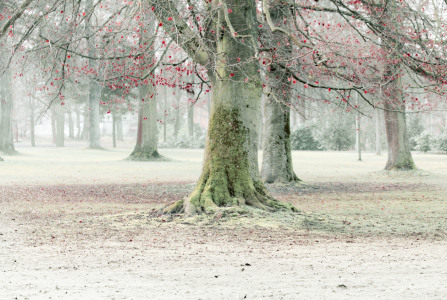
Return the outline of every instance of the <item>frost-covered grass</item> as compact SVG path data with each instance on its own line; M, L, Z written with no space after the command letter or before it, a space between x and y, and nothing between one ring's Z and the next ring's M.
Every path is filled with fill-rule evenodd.
M85 144L72 142L67 148L18 146L19 155L6 157L0 164L0 299L113 299L243 299L347 299L396 298L419 299L447 299L447 259L447 155L413 153L418 170L413 172L383 172L387 154L380 156L364 152L363 162L357 162L355 152L293 152L294 169L305 185L269 185L269 189L276 198L293 204L302 211L296 214L289 212L268 213L250 208L222 211L213 215L193 217L153 217L153 211L188 195L200 175L203 150L159 149L171 162L138 162L125 160L132 150L130 144L102 151L86 149Z

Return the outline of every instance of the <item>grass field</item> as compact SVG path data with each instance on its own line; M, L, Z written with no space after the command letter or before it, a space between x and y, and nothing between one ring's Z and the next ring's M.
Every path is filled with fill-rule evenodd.
M125 160L131 150L128 146L111 150L87 150L83 145L74 143L65 148L43 147L18 147L19 155L2 157L6 160L0 163L0 266L0 299L298 299L447 299L447 155L413 153L418 171L389 173L382 171L387 155L378 156L364 152L362 162L357 161L355 152L293 152L294 170L304 183L297 185L269 185L269 189L276 198L292 203L299 209L298 213L283 212L269 213L249 208L229 210L211 215L191 217L177 216L157 216L152 212L189 194L200 174L203 150L160 149L161 154L169 158L169 162L137 162Z

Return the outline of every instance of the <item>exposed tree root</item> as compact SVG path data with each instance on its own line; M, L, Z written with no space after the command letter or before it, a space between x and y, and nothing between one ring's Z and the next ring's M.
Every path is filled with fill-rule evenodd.
M215 180L209 180L211 179L202 177L195 189L189 197L178 201L163 210L163 213L170 214L174 214L183 213L187 215L193 215L203 213L211 214L216 212L222 207L231 207L247 205L260 209L270 211L285 210L298 211L293 205L281 202L273 198L267 191L262 182L258 182L250 180L251 183L247 188L235 190L232 182L225 181L220 184Z
M136 161L170 161L167 158L159 154L158 151L146 152L138 152L134 151L127 159L129 160Z

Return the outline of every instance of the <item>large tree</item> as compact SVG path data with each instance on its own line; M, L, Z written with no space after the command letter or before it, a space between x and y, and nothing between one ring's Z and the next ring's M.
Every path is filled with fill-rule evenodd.
M183 211L189 214L212 211L220 206L247 205L268 209L285 206L271 197L266 190L259 175L257 156L257 130L262 89L257 58L257 21L255 1L232 0L222 1L213 0L204 4L203 10L207 11L207 18L205 22L206 32L193 31L179 14L180 6L173 1L153 1L156 14L165 30L188 54L194 61L207 69L212 88L211 114L208 129L208 137L205 150L205 156L202 174L193 192L188 198L177 202L167 209L168 213Z

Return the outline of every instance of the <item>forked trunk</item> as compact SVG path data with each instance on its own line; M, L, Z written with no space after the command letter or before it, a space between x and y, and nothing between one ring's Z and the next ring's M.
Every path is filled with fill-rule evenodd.
M214 29L217 33L217 53L226 54L215 61L215 68L208 70L213 90L207 140L202 174L192 194L187 198L177 202L164 210L169 213L184 212L189 215L202 212L212 212L221 207L240 205L248 205L271 210L276 208L285 207L291 209L290 205L284 204L272 198L268 193L260 178L257 159L257 127L259 123L260 112L261 86L257 60L253 60L255 53L249 40L237 41L231 33L222 32L223 24L217 22ZM254 1L231 0L226 2L228 9L232 9L232 13L228 17L239 35L254 34L254 26L256 18ZM234 68L238 63L238 59L244 63L243 68ZM253 82L243 82L247 76Z

